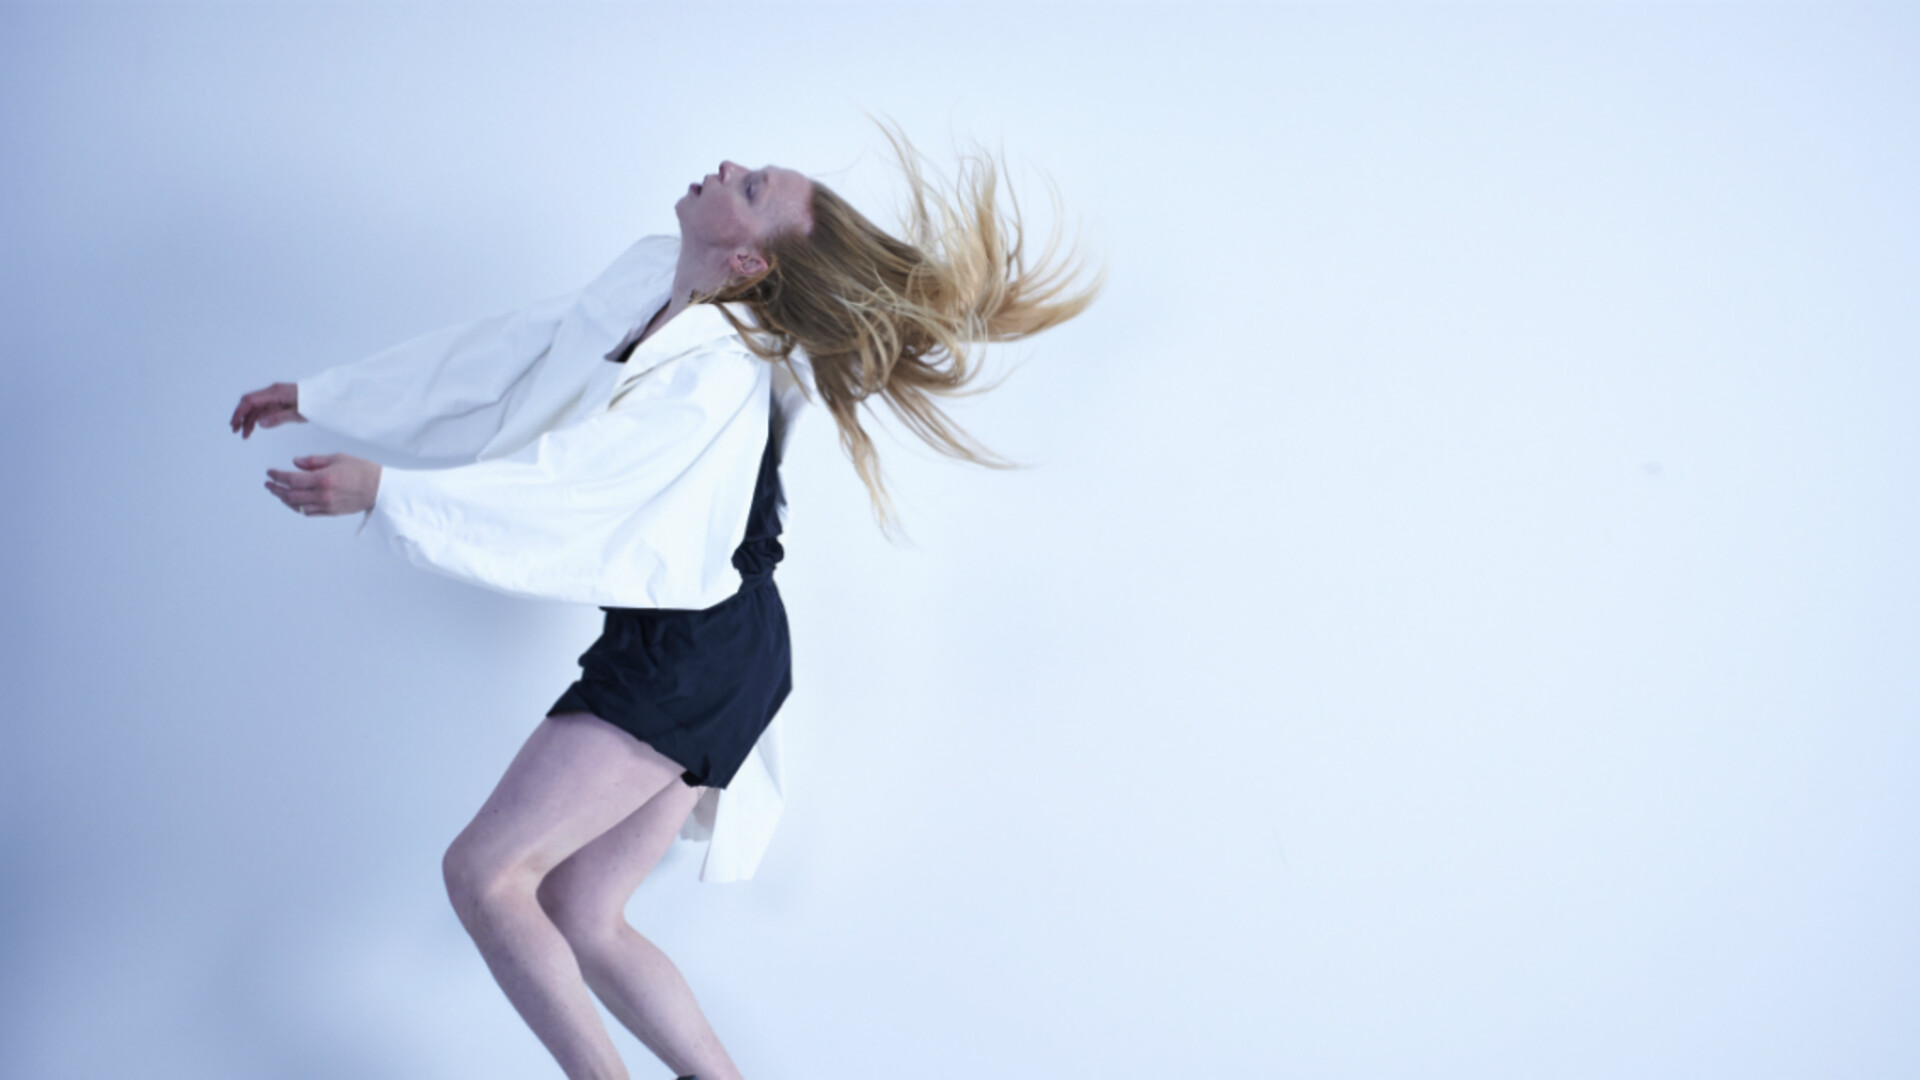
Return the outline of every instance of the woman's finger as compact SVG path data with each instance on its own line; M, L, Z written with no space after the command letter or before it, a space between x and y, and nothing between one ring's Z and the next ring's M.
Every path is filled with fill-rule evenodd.
M257 392L242 396L235 408L231 422L233 426L237 429L243 425L248 417L257 407Z
M257 394L249 394L242 398L234 413L233 422L236 429L243 427L250 427L257 419L265 403L258 400Z
M277 482L289 487L299 489L312 489L320 486L322 480L316 474L309 472L291 472L273 469L268 469L267 474Z
M297 512L309 515L317 515L323 513L321 505L324 496L318 492L298 491L268 482L265 486L287 506Z

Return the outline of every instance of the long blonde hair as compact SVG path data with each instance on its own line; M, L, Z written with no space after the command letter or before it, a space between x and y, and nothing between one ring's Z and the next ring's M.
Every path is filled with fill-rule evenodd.
M812 231L782 233L765 245L766 273L732 284L710 299L744 303L758 325L746 326L723 307L722 311L757 355L786 364L797 347L804 352L844 447L870 494L877 520L888 530L898 523L872 440L858 412L877 393L913 434L947 456L998 468L1011 464L977 443L934 401L990 388L971 385L980 372L969 345L1017 341L1059 324L1085 311L1105 281L1102 268L1085 287L1074 284L1086 268L1074 248L1062 250L1057 226L1040 256L1029 264L1017 199L1004 213L997 199L1003 168L982 149L963 158L958 178L951 186L929 181L920 154L897 128L882 124L909 187L902 239L883 231L822 183L812 183Z

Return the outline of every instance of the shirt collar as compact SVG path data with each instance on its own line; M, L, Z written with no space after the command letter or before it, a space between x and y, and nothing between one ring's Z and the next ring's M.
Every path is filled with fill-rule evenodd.
M650 368L665 359L737 333L717 305L710 303L692 304L662 326L650 337L636 345L657 308L648 311L644 321L630 330L605 356L607 360L619 362L630 347L632 351L624 360L632 369L637 359L639 369ZM751 326L755 323L746 305L735 302L723 306L745 325Z

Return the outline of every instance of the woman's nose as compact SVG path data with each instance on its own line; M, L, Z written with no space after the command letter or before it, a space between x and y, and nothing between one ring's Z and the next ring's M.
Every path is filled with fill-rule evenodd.
M732 175L740 170L740 166L728 160L724 160L720 163L719 170L719 175L722 182L726 182L731 179Z

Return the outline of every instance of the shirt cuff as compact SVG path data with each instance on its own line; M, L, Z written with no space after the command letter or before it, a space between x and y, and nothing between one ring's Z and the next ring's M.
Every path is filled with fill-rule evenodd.
M358 433L345 430L341 424L353 414L345 408L338 377L330 377L331 370L295 382L295 411L304 419L315 427L332 432L359 437Z
M365 513L356 536L366 531L369 525L374 526L375 533L390 545L401 532L400 517L405 502L431 482L426 474L432 470L414 470L382 466L374 503Z
M319 423L309 411L321 403L320 399L322 396L315 386L313 377L295 382L294 409L304 419L319 426L326 426Z

